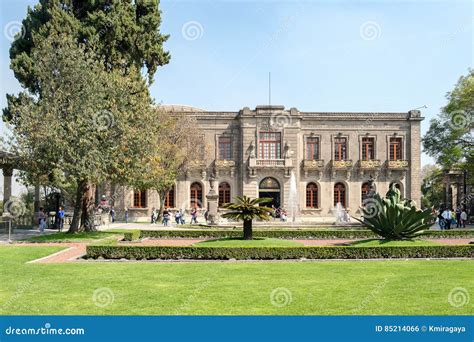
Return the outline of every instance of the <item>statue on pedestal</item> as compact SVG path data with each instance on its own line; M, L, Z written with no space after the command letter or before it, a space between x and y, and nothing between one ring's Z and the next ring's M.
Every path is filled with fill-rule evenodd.
M207 195L206 196L208 206L207 210L208 222L211 225L217 225L218 223L218 200L219 196L215 188L216 179L214 173L214 171L209 177L209 181L210 189Z

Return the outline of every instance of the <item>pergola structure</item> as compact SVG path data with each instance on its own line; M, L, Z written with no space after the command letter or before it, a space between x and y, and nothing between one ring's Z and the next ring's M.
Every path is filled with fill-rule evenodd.
M4 181L3 186L3 205L10 201L12 194L12 185L13 173L14 169L20 169L19 163L17 158L12 154L6 151L0 150L0 168L2 169ZM39 186L35 186L35 199L34 206L35 214L39 209L40 199L40 195ZM4 211L4 215L9 214Z
M467 179L467 172L457 169L452 169L445 173L442 181L445 189L444 194L444 205L445 207L454 209L458 206L462 206L466 209L469 216L474 216L474 187L472 184L468 184Z

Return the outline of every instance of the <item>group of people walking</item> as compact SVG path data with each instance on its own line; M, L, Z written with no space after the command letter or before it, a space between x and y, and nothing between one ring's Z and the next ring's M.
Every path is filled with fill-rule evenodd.
M456 224L456 228L465 228L467 223L468 216L465 209L458 206L454 212L449 208L439 210L437 217L438 224L439 224L441 230L450 229Z
M173 213L171 210L165 209L162 216L162 222L163 226L169 226L172 218L174 218L176 225L183 225L186 223L185 216L185 211L181 209L177 210ZM198 224L198 213L197 209L193 208L190 213L191 217L190 224ZM151 217L151 223L156 224L158 220L159 216L159 210L153 207ZM204 215L204 217L207 223L207 209Z
M39 230L42 234L47 227L48 229L48 214L44 208L40 206L39 211L37 217L39 229ZM64 226L64 222L65 214L64 207L60 206L54 217L54 222L53 226L60 232L63 230Z

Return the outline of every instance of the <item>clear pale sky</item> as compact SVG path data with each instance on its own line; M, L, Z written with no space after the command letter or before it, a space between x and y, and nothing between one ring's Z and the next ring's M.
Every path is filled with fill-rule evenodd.
M366 111L370 112L405 111L427 105L421 112L426 118L422 125L424 133L431 119L445 103L445 94L452 89L458 78L473 66L473 3L469 1L199 1L161 1L162 17L162 32L171 35L166 45L172 56L170 64L158 70L151 92L157 103L185 104L209 110L223 110L236 111L246 106L251 107L268 103L268 72L272 73L272 104L280 104L306 111ZM0 70L1 76L0 107L6 106L5 93L17 93L21 89L9 67L9 32L26 16L27 5L34 6L38 0L0 0L1 22ZM430 158L422 156L423 165L431 162ZM5 128L0 124L3 135Z

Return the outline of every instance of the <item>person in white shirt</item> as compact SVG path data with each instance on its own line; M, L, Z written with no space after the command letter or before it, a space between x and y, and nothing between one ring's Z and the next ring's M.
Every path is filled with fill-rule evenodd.
M442 216L445 221L445 229L450 229L451 225L452 215L450 209L445 209L442 214Z
M463 209L461 213L461 217L460 215L461 221L461 226L464 228L466 228L467 217L467 213L465 209Z

